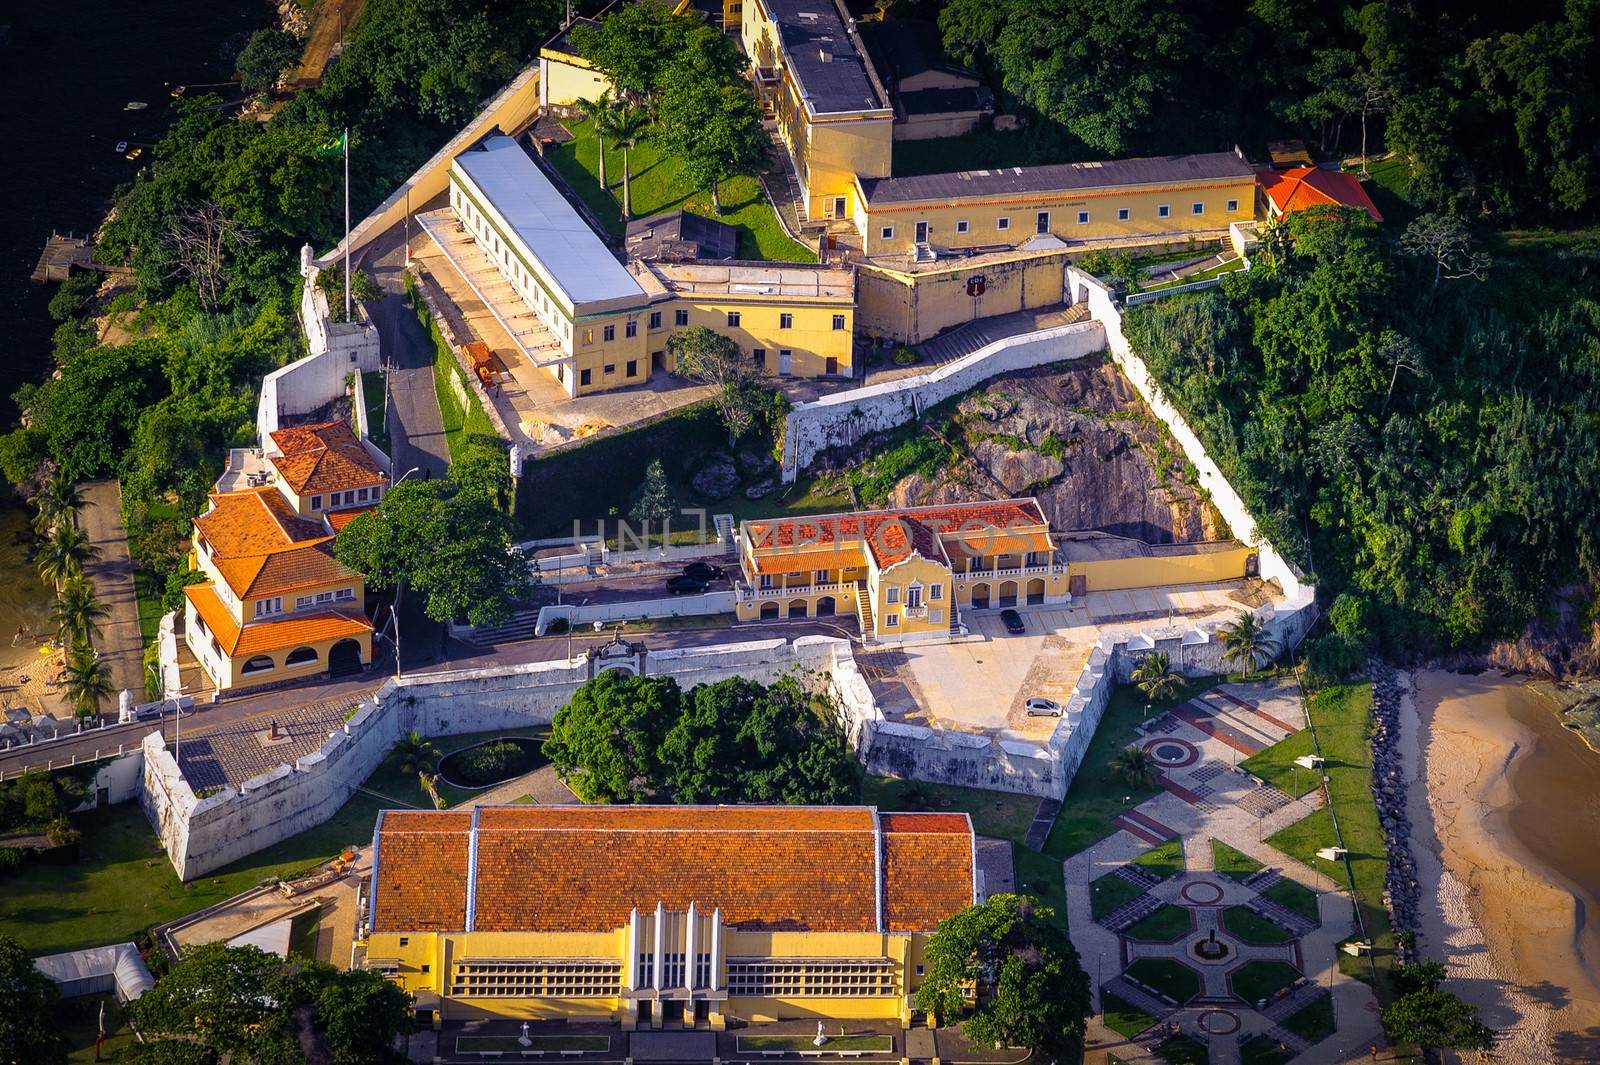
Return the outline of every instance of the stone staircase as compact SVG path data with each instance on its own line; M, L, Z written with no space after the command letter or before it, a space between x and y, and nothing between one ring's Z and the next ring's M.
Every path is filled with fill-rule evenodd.
M859 624L863 643L874 642L876 634L874 616L869 593L864 580L857 580L855 599Z
M473 643L485 646L496 645L534 638L539 608L535 607L518 611L504 623L475 629L472 638Z
M1113 870L1112 874L1144 890L1148 890L1161 883L1161 879L1142 866L1135 863L1126 863Z

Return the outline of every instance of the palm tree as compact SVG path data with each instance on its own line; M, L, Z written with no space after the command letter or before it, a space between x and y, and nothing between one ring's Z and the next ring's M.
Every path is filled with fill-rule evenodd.
M1244 664L1244 674L1248 677L1254 669L1274 658L1278 652L1277 642L1268 635L1264 625L1256 615L1246 612L1234 622L1218 630L1224 642L1224 658Z
M77 516L87 504L76 484L58 472L45 482L29 501L37 510L33 523L35 530L42 535L47 534L63 519L75 524Z
M73 650L65 670L65 692L75 705L79 716L86 717L96 713L101 699L109 697L114 691L108 666L93 649L85 644L80 644Z
M631 219L631 175L630 152L638 146L645 136L649 126L648 115L640 108L624 107L613 110L608 132L615 146L621 150L623 167L622 190L622 214L624 220Z
M597 138L599 151L598 176L602 189L608 189L605 152L606 138L610 133L615 113L615 108L608 91L593 99L581 98L574 100L572 106L587 119L592 121Z
M67 580L57 598L51 618L58 626L58 632L64 647L86 642L101 631L101 621L110 616L110 610L97 599L92 583L78 575Z
M42 580L59 590L70 578L81 575L86 564L100 558L100 551L91 542L87 534L73 524L58 524L48 540L40 548L37 558L38 569Z
M416 730L412 730L395 743L390 756L395 758L401 773L407 776L428 771L439 757L439 753L436 747Z
M1131 745L1121 751L1109 761L1108 767L1131 787L1139 788L1151 786L1159 775L1159 768L1148 753L1137 745Z
M1144 657L1132 674L1132 680L1149 699L1155 702L1162 702L1174 696L1182 689L1184 682L1182 675L1171 669L1169 656L1163 652L1155 652Z

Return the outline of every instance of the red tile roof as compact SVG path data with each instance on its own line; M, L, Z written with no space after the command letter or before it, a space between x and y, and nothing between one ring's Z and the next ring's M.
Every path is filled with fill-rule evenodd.
M752 521L745 528L757 555L757 572L780 572L781 563L768 564L760 553L766 550L816 544L841 544L841 550L864 544L881 570L906 559L914 552L931 559L945 560L942 541L957 539L980 544L1017 542L1010 550L1048 550L1031 545L1034 537L1003 532L1021 526L1033 528L1047 523L1035 500L1015 499L1002 501ZM802 568L836 568L822 564ZM991 553L1005 551L1004 547L992 547ZM808 558L803 554L791 557Z
M322 522L299 517L274 487L260 487L211 495L212 508L193 522L216 568L238 598L243 599L280 594L284 592L352 580L355 576L332 557L332 535Z
M375 511L377 507L375 503L351 508L325 512L324 516L335 535L358 516Z
M468 849L473 816L471 812L384 810L380 815L375 836L376 847L373 874L373 925L409 931L457 931L466 930Z
M704 913L720 907L725 925L747 929L840 932L874 931L884 930L931 930L938 921L972 902L972 833L963 815L890 815L885 830L869 807L478 807L476 826L457 819L435 822L430 812L408 812L401 821L385 819L379 831L373 931L413 932L461 930L454 902L442 914L413 904L433 886L474 883L474 895L465 902L475 931L610 931L626 925L631 909L684 911L692 901ZM442 834L473 843L428 849Z
M251 623L241 628L219 598L212 583L186 586L184 593L228 657L245 656L294 648L330 639L348 636L358 637L373 630L370 623L360 611L332 609Z
M1374 221L1382 222L1383 218L1356 176L1345 172L1311 167L1297 167L1284 170L1265 169L1257 171L1257 181L1280 214L1287 214L1314 206L1330 204L1358 208L1367 212Z
M270 460L284 481L296 494L337 492L382 483L387 476L382 468L360 443L347 422L341 420L277 430L270 435L281 454L271 456Z

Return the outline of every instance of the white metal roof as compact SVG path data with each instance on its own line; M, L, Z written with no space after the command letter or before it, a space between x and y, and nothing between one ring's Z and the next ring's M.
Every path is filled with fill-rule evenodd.
M641 287L515 140L507 136L493 136L456 157L455 164L508 224L578 314L609 308L584 305L642 303L646 297Z

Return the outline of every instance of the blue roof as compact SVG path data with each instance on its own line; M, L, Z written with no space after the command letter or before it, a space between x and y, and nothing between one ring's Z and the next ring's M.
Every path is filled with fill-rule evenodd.
M642 302L647 298L641 287L513 137L493 136L456 157L455 163L508 224L579 314L586 313L585 305L603 302Z

